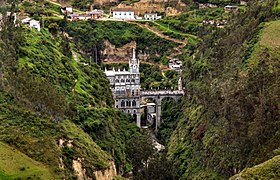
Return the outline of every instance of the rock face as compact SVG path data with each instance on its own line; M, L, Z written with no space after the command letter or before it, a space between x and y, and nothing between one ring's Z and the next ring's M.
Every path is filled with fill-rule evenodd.
M141 0L138 2L134 3L130 5L128 5L121 3L117 6L120 8L132 8L135 10L135 14L139 16L143 16L145 13L158 12L162 12L166 14L167 16L179 14L181 9L187 6L179 0ZM172 8L171 6L167 6L167 3L172 4Z
M95 178L97 180L112 180L116 175L117 177L116 167L114 162L113 161L109 161L111 162L108 162L109 166L108 168L104 170L96 171L94 172ZM80 158L76 159L78 160L73 160L73 162L72 166L75 172L77 179L78 180L89 180L93 178L87 177L86 172L87 171L83 168L82 163L83 160Z
M79 157L77 160L73 160L73 162L72 166L75 172L77 179L80 180L89 179L86 175L86 171L87 170L83 169L81 161L82 163L82 161Z
M115 45L111 44L108 40L104 42L105 48L102 52L101 50L102 60L102 62L123 62L128 63L132 56L132 49L136 49L137 45L135 41L131 41L131 42L119 48L116 48ZM137 59L138 57L141 61L145 61L149 58L149 54L147 54L144 52L139 52L138 50Z
M95 171L94 173L96 178L96 180L111 180L116 176L117 176L116 168L114 162L112 161L110 162L109 163L109 167L107 169L99 171Z
M118 0L95 0L94 3L94 4L101 5L109 4L114 3L118 3Z

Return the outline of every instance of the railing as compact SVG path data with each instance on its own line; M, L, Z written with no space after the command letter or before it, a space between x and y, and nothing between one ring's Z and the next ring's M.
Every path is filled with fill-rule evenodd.
M184 95L184 91L182 90L173 90L175 91L169 90L159 90L155 91L150 90L146 91L141 91L140 95L143 96L151 96L166 95Z

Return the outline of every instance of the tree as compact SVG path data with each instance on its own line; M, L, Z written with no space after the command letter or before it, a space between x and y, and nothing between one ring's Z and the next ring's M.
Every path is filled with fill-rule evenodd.
M132 138L128 141L127 148L127 154L129 158L131 161L133 167L133 171L134 179L142 179L146 176L143 173L147 172L148 165L150 157L151 158L152 158L156 151L154 147L153 146L151 137L150 137L147 135L143 135L139 136L139 134L131 137Z
M49 31L54 35L57 35L59 30L59 27L57 23L51 23L48 27Z

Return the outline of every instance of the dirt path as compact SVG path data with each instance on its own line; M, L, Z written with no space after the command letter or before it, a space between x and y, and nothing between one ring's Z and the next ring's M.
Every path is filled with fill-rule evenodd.
M161 31L156 28L152 27L147 24L144 24L138 23L134 21L135 22L129 22L129 23L138 25L139 26L143 28L145 28L152 32L158 36L167 40L180 44L179 46L175 46L173 50L173 53L166 57L169 59L172 59L179 55L183 51L181 51L187 44L187 40L180 40L172 38L163 34L162 31Z
M51 0L45 0L53 4L61 7L63 5L57 2L55 2ZM77 9L74 9L73 7L73 11L75 11L79 13L83 13L83 12Z
M175 39L165 35L159 30L150 26L146 24L137 23L136 21L130 21L129 23L138 25L139 26L143 28L145 28L152 32L158 36L164 39L174 42L179 44L186 45L186 41L185 40L181 40Z

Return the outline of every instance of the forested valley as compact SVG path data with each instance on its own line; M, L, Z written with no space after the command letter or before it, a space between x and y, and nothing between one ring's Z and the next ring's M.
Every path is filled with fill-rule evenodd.
M169 179L280 179L280 173L280 114L280 2L272 0L262 1L248 1L235 12L225 12L223 7L228 4L239 5L240 1L214 0L195 0L181 1L187 5L176 16L167 16L155 21L120 21L106 20L70 21L67 16L60 12L59 2L31 0L7 0L0 3L0 156L0 179L132 179ZM162 124L156 133L154 123L144 128L137 127L133 117L115 108L113 96L104 69L128 69L128 64L122 62L108 63L104 62L104 53L108 48L106 42L111 43L117 49L132 42L136 44L136 53L145 57L140 66L141 89L178 89L178 78L183 78L184 96L175 101L171 98L164 99L161 105ZM76 12L84 11L94 4L94 8L104 8L105 13L112 7L119 3L132 4L140 1L119 1L97 6L94 1L73 0L62 2L72 4ZM14 21L12 13L29 15L42 25L40 32L24 24ZM182 73L167 68L170 58L180 59L183 63ZM155 148L154 139L164 146L164 150L159 151ZM199 4L214 4L215 8L199 8ZM165 6L176 8L177 4L173 1L168 1ZM220 27L217 22L226 22ZM215 22L203 24L203 21Z

